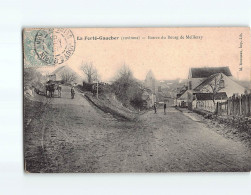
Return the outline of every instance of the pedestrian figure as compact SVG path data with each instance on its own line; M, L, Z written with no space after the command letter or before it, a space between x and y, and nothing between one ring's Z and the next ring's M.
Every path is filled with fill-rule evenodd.
M166 103L164 103L164 114L166 114Z
M71 91L71 98L74 99L75 91L74 86L72 86Z
M57 88L58 92L58 96L61 97L61 94L62 88L60 84L58 84Z
M155 102L153 107L156 115L157 111L156 102Z

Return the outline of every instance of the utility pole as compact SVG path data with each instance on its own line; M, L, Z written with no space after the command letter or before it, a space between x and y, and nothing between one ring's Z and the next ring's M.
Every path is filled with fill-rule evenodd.
M97 81L97 91L96 96L98 100L98 79Z

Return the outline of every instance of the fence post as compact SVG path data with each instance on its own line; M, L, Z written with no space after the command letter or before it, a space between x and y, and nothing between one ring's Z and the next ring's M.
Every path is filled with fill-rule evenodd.
M239 100L239 115L242 115L242 108L241 99L242 99L240 95Z
M247 93L246 98L246 102L247 114L247 118L249 115L249 95Z
M228 99L226 104L227 116L228 114L228 109L229 105L228 104Z
M245 118L247 115L247 96L245 95L243 95L243 101L242 99L243 104L244 114Z
M218 115L219 109L219 103L217 101L216 107L215 114Z
M247 97L248 111L248 116L250 116L251 114L251 94L248 94Z
M231 100L232 104L231 106L232 108L231 115L234 115L234 110L235 102L234 104L234 99L233 96Z
M249 94L248 97L248 116L250 116L251 114L251 94Z

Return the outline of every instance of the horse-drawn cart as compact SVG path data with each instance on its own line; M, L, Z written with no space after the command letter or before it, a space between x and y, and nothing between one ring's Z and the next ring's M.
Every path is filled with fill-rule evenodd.
M49 97L55 97L54 94L55 96L55 91L57 91L57 97L61 97L61 89L62 91L61 83L56 81L51 81L51 80L47 82L45 87L46 89L46 96Z

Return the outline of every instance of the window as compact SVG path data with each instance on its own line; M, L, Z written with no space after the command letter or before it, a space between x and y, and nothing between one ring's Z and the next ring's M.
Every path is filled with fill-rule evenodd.
M219 86L220 88L224 88L225 87L224 80L220 80Z

